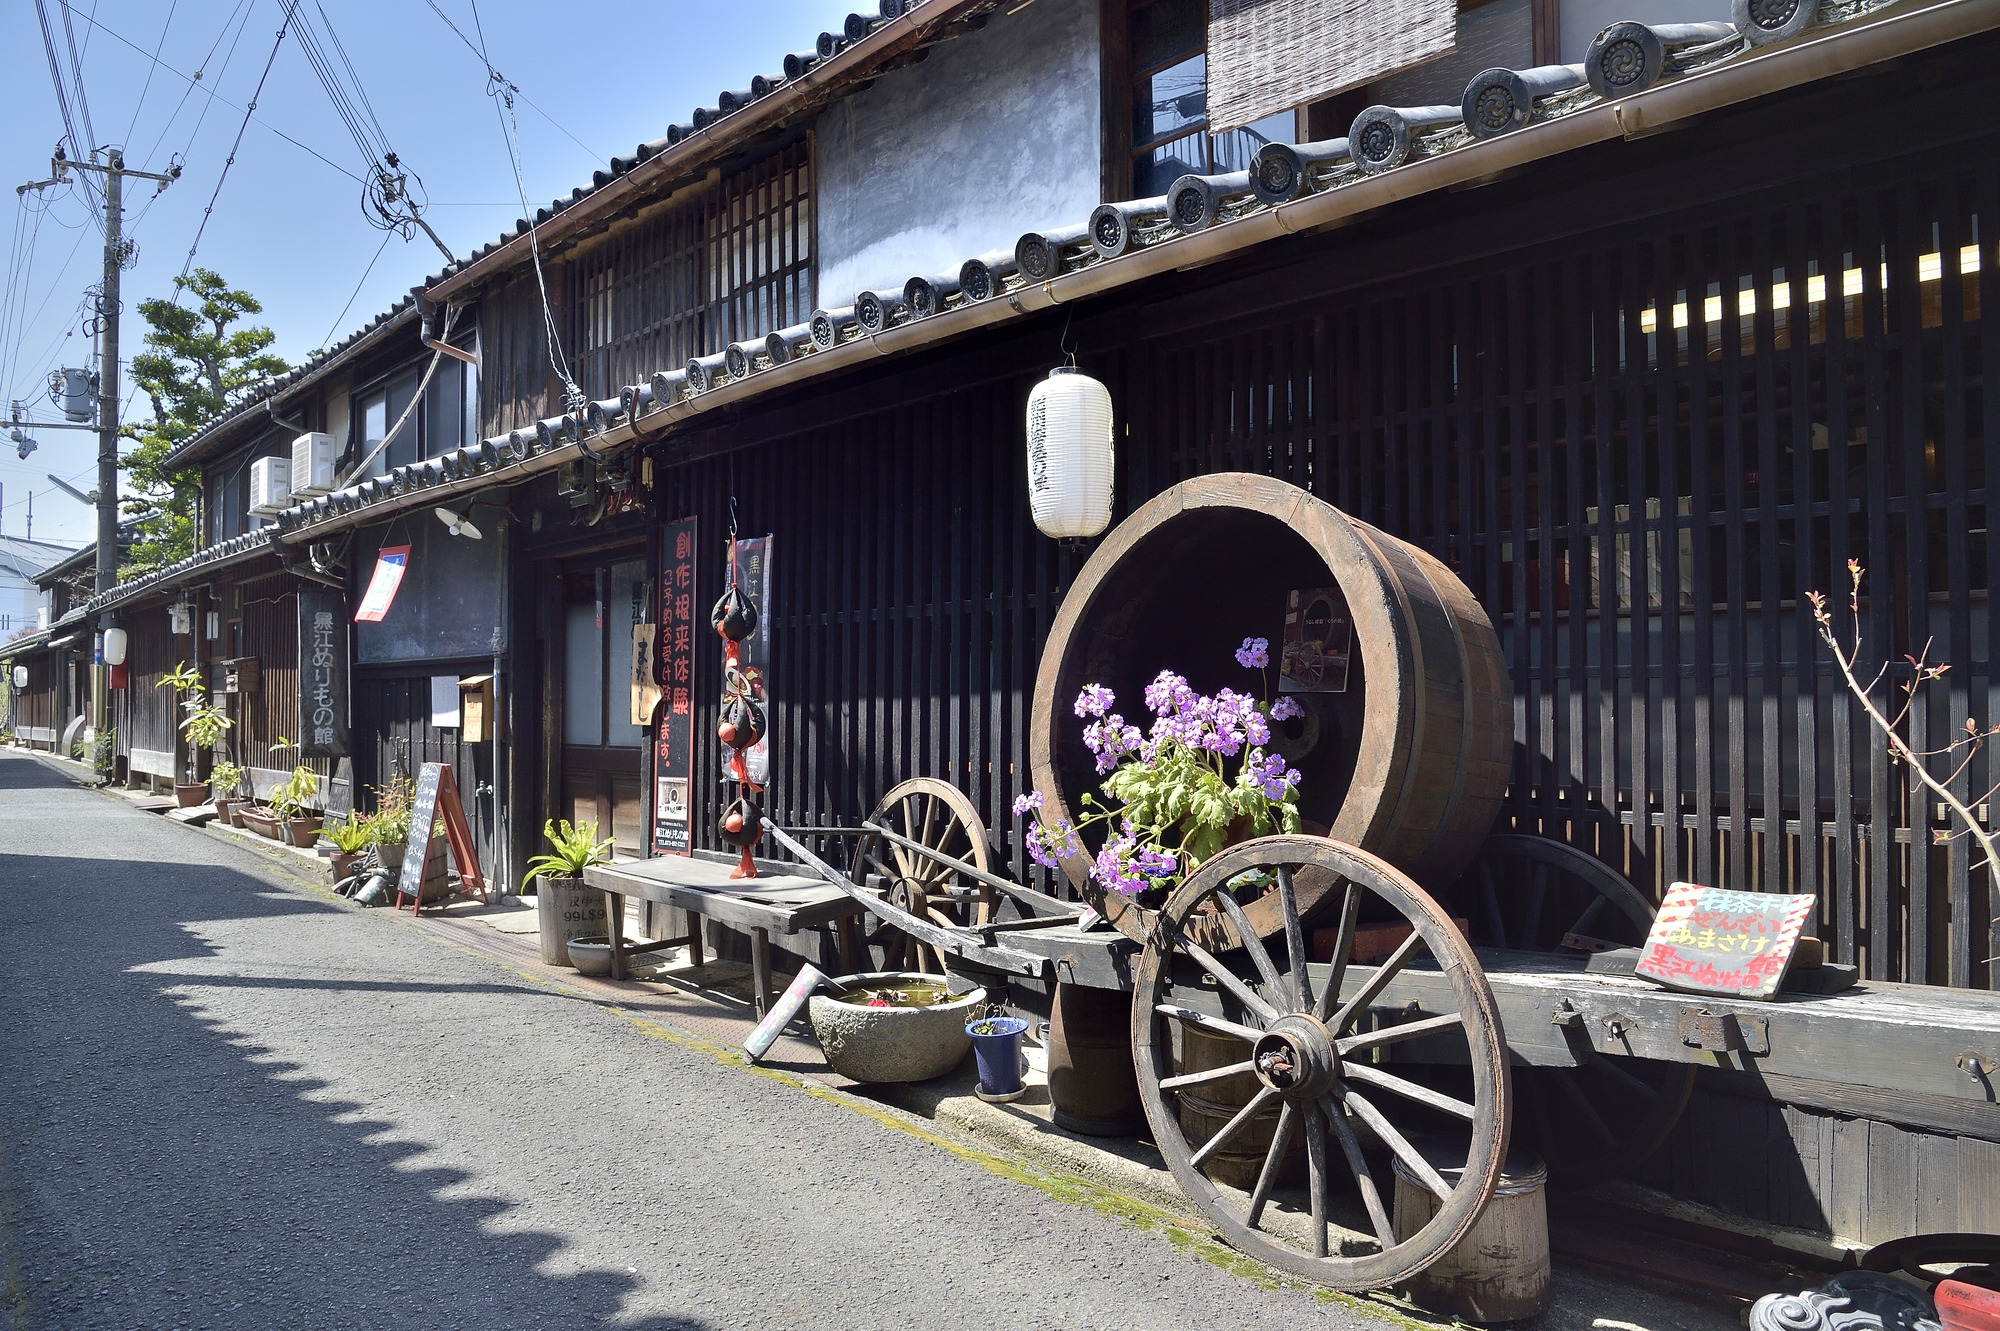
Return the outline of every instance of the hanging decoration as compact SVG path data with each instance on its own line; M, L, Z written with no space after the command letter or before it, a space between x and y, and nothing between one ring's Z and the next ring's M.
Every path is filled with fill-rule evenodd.
M762 672L743 663L743 642L757 630L758 610L740 586L736 528L732 519L728 586L711 611L711 623L723 643L724 687L717 728L718 739L730 752L724 777L735 786L735 794L725 805L718 825L720 840L741 850L740 861L729 877L748 880L759 876L752 851L763 832L762 811L756 797L762 793L763 785L754 781L746 763L746 754L766 732Z
M1110 524L1113 494L1114 456L1112 399L1106 386L1068 364L1057 367L1030 392L1027 410L1027 465L1032 517L1044 535L1074 541L1098 536Z

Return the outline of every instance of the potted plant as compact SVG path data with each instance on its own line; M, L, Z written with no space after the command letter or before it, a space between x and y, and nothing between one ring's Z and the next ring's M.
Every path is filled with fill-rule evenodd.
M310 767L300 764L295 766L289 778L274 792L271 802L272 813L282 825L284 834L279 838L301 848L313 846L323 821L311 806L320 793L320 778ZM272 753L298 750L300 745L281 736L269 747Z
M180 694L183 717L179 728L188 745L187 781L175 783L176 798L180 807L189 808L203 803L209 796L209 784L198 779L198 754L204 750L212 751L218 748L233 723L224 709L209 700L199 668L182 661L158 681L155 687L170 687Z
M348 877L357 861L361 859L368 846L375 843L371 816L356 812L345 820L328 825L323 834L335 845L336 853L331 856L332 875L336 883Z
M543 834L553 849L528 861L528 885L533 883L537 899L538 925L542 961L547 965L571 966L566 945L571 938L608 932L607 917L602 893L586 887L582 873L589 865L608 862L612 839L597 840L598 825L594 820L573 826L568 820L549 820Z
M233 762L223 761L215 764L210 773L208 785L211 791L218 820L224 823L230 822L230 807L237 799L247 771Z
M369 828L379 862L384 869L393 872L400 869L409 832L414 800L414 785L407 776L397 775L391 777L386 785L372 788L378 805L370 819Z

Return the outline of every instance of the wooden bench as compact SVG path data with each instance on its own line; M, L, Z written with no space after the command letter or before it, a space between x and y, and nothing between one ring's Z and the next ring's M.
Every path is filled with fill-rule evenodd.
M752 944L754 1006L761 1017L771 1000L770 934L789 935L833 924L843 971L851 971L861 951L856 923L866 910L843 891L817 878L777 874L744 880L730 880L731 865L678 856L663 856L651 859L593 866L585 870L586 883L605 892L614 979L624 979L626 956L685 944L695 965L702 963L701 919L705 917L749 931ZM621 937L627 896L680 908L690 916L688 934L636 948L626 947Z

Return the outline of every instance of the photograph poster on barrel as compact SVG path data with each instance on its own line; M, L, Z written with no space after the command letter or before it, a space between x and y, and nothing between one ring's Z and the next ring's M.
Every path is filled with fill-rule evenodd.
M1287 693L1343 692L1347 690L1352 637L1352 624L1345 597L1337 587L1290 590L1287 595L1280 667L1280 692Z
M654 758L653 847L657 853L691 855L691 790L693 743L693 684L695 639L696 521L693 517L663 524L660 535L657 627L655 653L660 696Z

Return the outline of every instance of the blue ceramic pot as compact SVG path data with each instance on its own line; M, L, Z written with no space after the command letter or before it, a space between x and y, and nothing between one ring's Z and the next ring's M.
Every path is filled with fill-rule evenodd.
M1029 1022L1017 1017L990 1017L968 1023L964 1029L972 1041L977 1062L981 1090L989 1095L1011 1095L1022 1090L1020 1042Z

